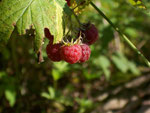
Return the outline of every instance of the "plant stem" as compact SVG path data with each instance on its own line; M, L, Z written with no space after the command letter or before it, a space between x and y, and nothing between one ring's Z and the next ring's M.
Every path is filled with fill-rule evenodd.
M75 10L71 10L78 23L80 25L82 25L80 21L74 11Z
M106 18L108 17L96 6L93 2L90 2L90 3L101 16L106 19L109 24L117 31L128 45L140 56L141 56L142 60L146 63L149 68L150 66L150 62L149 62L147 58L146 60L146 58L136 47L128 38L128 37L119 30L120 29L116 27L109 19L110 18Z
M12 39L11 43L11 47L12 51L11 49L12 53L11 52L12 56L12 60L14 65L16 75L19 76L19 71L18 62L17 58L18 60L17 56L16 47L16 40L17 34L15 29L14 32L13 32L11 37Z

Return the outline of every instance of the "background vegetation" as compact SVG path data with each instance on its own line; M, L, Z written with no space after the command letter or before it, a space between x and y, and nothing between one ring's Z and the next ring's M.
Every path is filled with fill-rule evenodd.
M6 47L0 48L0 113L150 113L146 111L150 108L150 87L150 70L136 53L121 39L119 35L106 21L103 17L101 17L90 5L78 16L83 23L90 21L99 29L99 39L95 44L91 46L92 53L89 61L82 64L74 64L72 65L64 62L54 63L49 60L46 54L45 49L48 42L46 38L43 49L44 63L38 64L36 56L33 49L33 37L28 34L21 36L14 32ZM150 21L149 12L145 8L149 9L150 3L146 0L142 3L136 4L131 0L95 0L94 3L108 16L110 20L124 32L142 53L150 60ZM77 23L75 19L73 23Z

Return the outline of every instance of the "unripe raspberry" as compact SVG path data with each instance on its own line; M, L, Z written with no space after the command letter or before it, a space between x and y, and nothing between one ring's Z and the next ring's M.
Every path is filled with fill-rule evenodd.
M98 38L99 34L98 36L98 31L96 27L94 26L96 25L91 24L87 24L85 28L85 30L81 30L83 38L84 37L85 38L84 41L86 43L89 45L90 45L96 42Z
M60 51L61 45L62 44L54 44L54 45L49 43L46 48L46 51L49 58L50 59L55 62L57 62L61 61Z
M71 64L77 63L80 59L82 54L82 50L80 46L81 45L76 44L74 45L69 45L71 46L66 45L62 46L61 49L60 53L63 60Z
M81 44L82 51L82 55L80 59L80 62L86 62L90 57L91 52L90 48L87 44L83 44L82 46Z

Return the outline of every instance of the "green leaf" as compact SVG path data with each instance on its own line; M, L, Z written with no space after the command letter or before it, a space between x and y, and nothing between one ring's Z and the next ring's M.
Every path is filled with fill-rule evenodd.
M60 79L62 77L62 73L55 69L53 69L52 72L53 79L56 81Z
M50 93L43 92L42 91L41 96L47 99L51 99L50 95L48 94Z
M54 99L55 97L55 89L52 87L48 87L49 94L51 99Z
M136 35L138 35L137 31L138 30L130 27L129 27L125 29L125 33L129 35L131 38L135 38L139 36Z
M136 75L140 75L140 71L133 62L128 62L128 65L131 72Z
M64 62L57 62L55 63L54 64L54 68L60 72L66 72L68 69L69 68L68 63Z
M129 68L128 65L128 61L125 56L121 53L117 53L117 54L112 56L112 60L113 62L116 66L121 72L126 73L127 72Z
M79 103L79 105L83 108L88 108L92 107L92 103L93 105L92 101L84 98L80 99L82 98L76 98L77 103Z
M3 71L1 72L0 73L0 79L7 76L7 74Z
M137 7L138 8L142 9L146 9L146 7L144 3L143 4L142 0L128 0L129 3Z
M120 52L116 53L117 54L112 56L112 60L113 62L116 66L121 72L126 73L130 70L134 75L139 75L140 73L139 69L136 67L135 63L129 60L125 57L123 53L118 53Z
M55 93L55 89L52 87L48 87L48 94L47 92L43 92L42 91L41 96L48 99L54 99L56 95Z
M30 29L32 27L34 30L35 28L35 49L37 53L39 49L42 45L44 36L44 28L48 28L50 31L53 36L54 34L54 43L56 43L62 40L63 34L63 26L62 22L63 14L64 10L65 12L69 11L69 9L66 4L65 0L4 0L0 2L0 29L0 43L4 42L6 43L10 37L16 25L17 31L18 29L19 34L24 34L26 33L26 29Z
M65 72L69 69L68 64L69 63L63 62L57 62L55 63L54 64L54 69L52 69L52 75L54 80L56 81L60 79L61 77L62 79L63 74L61 74Z
M101 66L99 67L103 70L103 74L104 73L107 80L110 78L110 73L109 66L110 68L110 63L109 59L105 56L101 55L103 56L101 56L97 59L94 61L94 64L98 66Z
M14 105L16 101L16 93L13 87L9 87L9 88L5 90L5 96L6 98L9 102L10 106L14 106Z

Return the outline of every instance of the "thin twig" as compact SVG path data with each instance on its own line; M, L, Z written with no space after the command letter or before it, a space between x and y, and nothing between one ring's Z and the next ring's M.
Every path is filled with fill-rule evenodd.
M73 10L71 10L78 23L80 25L82 25L80 21L77 16Z
M105 18L110 25L119 33L127 44L138 54L147 65L149 68L150 66L150 62L149 62L147 58L146 60L146 58L136 47L128 38L128 37L119 30L120 29L116 27L109 19L110 18L106 18L108 17L96 6L93 2L90 2L90 3L101 16Z

